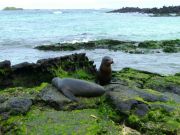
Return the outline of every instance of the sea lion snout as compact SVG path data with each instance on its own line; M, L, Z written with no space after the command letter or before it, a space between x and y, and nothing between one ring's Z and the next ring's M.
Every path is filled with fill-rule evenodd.
M109 62L109 64L113 64L114 62L112 58Z
M111 57L107 56L106 56L104 57L103 58L101 64L101 65L105 64L103 65L110 65L114 63L113 59Z

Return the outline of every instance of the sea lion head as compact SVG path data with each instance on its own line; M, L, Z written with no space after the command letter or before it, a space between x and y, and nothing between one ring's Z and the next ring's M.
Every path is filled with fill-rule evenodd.
M60 84L61 78L57 77L56 78L55 76L52 80L52 85L54 86L58 86L59 82Z
M112 63L113 65L113 59L111 57L107 56L106 56L104 57L103 58L101 64L102 65L107 66L111 66Z

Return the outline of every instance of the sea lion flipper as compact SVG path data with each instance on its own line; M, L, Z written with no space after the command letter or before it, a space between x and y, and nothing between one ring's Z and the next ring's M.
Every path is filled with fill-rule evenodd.
M60 90L62 91L62 93L68 98L73 101L79 102L78 101L78 99L74 96L72 92L71 93L69 88L64 88Z

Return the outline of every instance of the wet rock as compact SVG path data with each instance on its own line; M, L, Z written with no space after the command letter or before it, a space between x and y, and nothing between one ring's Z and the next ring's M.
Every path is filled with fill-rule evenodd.
M64 106L71 102L71 101L59 92L56 88L51 85L48 86L42 90L40 94L38 96L39 100L40 100L44 102L48 105L49 105L59 110L63 108Z
M149 109L148 105L144 104L137 104L136 109L134 113L139 116L143 116L148 113Z
M165 91L170 91L176 94L180 95L180 85L175 85L171 84L173 85L167 85Z
M4 113L7 112L13 115L21 114L25 114L30 108L32 104L32 101L29 99L23 98L13 97L11 98L2 104L0 106L0 111L1 109L0 113Z
M168 92L180 95L180 81L179 83L180 77L178 76L169 76L165 77L154 77L148 80L145 85L146 88L150 88L156 90L160 92Z
M164 92L164 95L168 97L175 102L180 104L180 95L173 93L168 92Z
M170 98L165 95L162 94L152 90L135 88L129 88L129 87L118 84L114 84L112 85L106 86L106 89L108 89L107 98L110 99L115 107L118 111L125 114L129 114L132 112L136 114L141 116L146 114L149 110L149 105L148 107L147 102L165 102L170 101ZM134 110L136 111L133 111Z
M161 103L159 104L152 104L150 105L151 109L163 109L170 113L171 112L176 109L176 107L168 105Z
M11 78L12 78L11 75L11 71L12 73L11 69L11 65L10 61L2 61L4 62L0 62L0 88L4 88L8 86L12 85Z
M93 97L89 98L83 97L78 97L78 102L74 102L70 100L70 99L66 97L59 91L54 87L51 85L49 85L43 89L38 95L35 101L37 103L43 103L44 105L52 107L56 109L57 110L71 111L74 110L88 109L90 108L92 109L97 108L100 103L100 97Z
M13 114L20 114L18 113L22 114L26 113L30 108L32 104L32 101L30 99L20 98L12 98L8 100L7 103L7 107L10 108L10 112Z
M136 91L124 86L120 85L117 88L117 85L114 85L114 89L113 90L113 85L110 86L111 90L107 93L107 97L111 102L112 100L112 102L117 110L122 113L126 114L130 114L130 113L133 108L133 106L137 105L140 102L135 99L136 96L137 98L138 94Z
M143 100L150 102L159 102L157 101L162 102L166 102L170 100L170 98L160 93L156 94L158 93L154 94L156 93L150 93L151 90L146 89L148 90L144 89L136 89L135 91L137 92L139 96L143 98Z
M0 68L10 68L11 64L10 61L4 60L6 61L0 62Z
M12 65L12 69L15 71L16 70L21 70L26 69L33 68L33 65L35 68L35 64L33 63L24 62L13 66Z
M130 114L132 107L132 106L137 104L139 103L135 100L125 100L127 101L123 101L117 102L115 103L116 109L120 111L122 113L126 114Z
M0 104L0 114L10 111L9 110L5 105L6 104Z
M165 16L163 15L169 16L173 13L175 13L177 16L180 12L180 6L170 6L168 7L164 6L160 8L147 8L131 7L124 7L120 9L113 10L106 13L128 13L133 12L131 13L135 12L142 13L152 14L158 16Z
M2 103L6 101L8 99L6 97L2 96L0 96L0 103Z

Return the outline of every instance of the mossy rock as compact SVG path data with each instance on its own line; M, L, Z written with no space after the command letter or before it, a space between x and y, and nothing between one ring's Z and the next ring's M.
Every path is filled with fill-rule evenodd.
M138 54L151 53L160 53L162 49L165 52L171 53L178 52L180 51L180 41L179 39L175 40L171 40L153 41L145 41L141 42L127 41L123 41L108 39L103 39L99 40L86 42L68 43L59 43L48 45L43 45L35 47L35 49L43 50L48 51L46 50L59 51L70 51L84 49L90 50L91 49L96 49L100 48L103 49L107 49L117 51L117 50L122 51L128 53Z
M165 47L163 50L163 52L170 53L177 53L178 51L178 49L174 47Z
M92 80L95 76L96 70L95 66L92 61L88 61L90 60L85 56L86 55L82 53L80 54L74 54L66 56L53 58L38 60L37 63L28 63L26 62L22 63L12 66L10 66L10 62L6 61L0 63L0 89L6 88L9 87L33 87L39 85L43 82L45 82L50 83L53 77L68 77L70 76L75 78Z
M131 68L125 68L120 71L116 73L114 73L114 78L118 78L116 79L127 82L128 86L133 87L138 87L142 88L144 87L144 83L153 76L160 76L159 74L147 72L145 71L136 70Z
M85 42L69 43L59 43L51 45L44 45L35 47L35 49L43 50L48 51L46 50L59 51L70 51L84 49L95 49L100 48L114 50L119 50L126 51L130 49L135 49L136 47L134 45L135 42L130 42L130 41L128 42L116 40L107 39L103 39L101 40Z
M42 83L41 85L36 87L30 88L20 87L8 88L0 91L0 95L6 97L6 98L17 97L24 97L29 98L33 100L34 100L36 96L37 96L40 91L48 85L48 83Z
M115 45L109 45L109 47L107 47L111 50L115 50L114 51L120 50L126 52L134 51L136 48L136 46L132 43L121 43L123 44Z
M175 39L177 40L166 40L162 42L162 47L180 47L180 39Z
M3 123L4 127L4 132L7 134L19 134L23 135L28 134L37 134L41 135L58 134L75 134L79 135L90 134L88 135L97 134L105 134L120 135L121 133L121 127L120 125L116 125L114 122L109 119L104 118L99 114L98 110L94 109L75 110L73 111L58 111L48 108L43 108L35 107L35 106L24 116L18 116L9 118L6 122ZM11 130L7 131L6 130L10 125L12 126Z
M173 111L175 112L168 113L164 110L160 109L160 110L155 109L157 110L151 110L147 115L143 117L139 117L135 115L130 115L127 120L127 125L128 125L137 129L142 133L145 134L157 134L162 135L160 134L174 135L179 133L180 129L180 125L179 116L180 114L176 114L179 112L177 111Z
M180 97L178 94L180 83L179 81L180 79L178 75L170 76L160 76L162 75L126 68L118 72L113 72L113 78L120 84L112 84L112 86L106 86L109 91L107 95L108 101L117 113L118 115L122 116L119 121L124 120L127 126L134 128L139 131L143 134L168 134L166 135L172 134L172 135L180 133L180 126L179 128L180 123L179 116L180 118L179 109Z
M180 95L180 77L178 76L173 76L161 77L155 76L157 77L152 77L151 79L147 80L147 81L144 86L145 88L149 88L162 92L169 92L174 93Z
M145 71L141 71L129 68L126 68L118 72L113 72L113 79L119 83L105 86L108 91L106 96L94 98L80 98L80 103L73 103L71 102L64 105L63 108L57 109L56 107L52 106L37 98L37 96L48 84L44 82L41 86L30 88L17 87L15 88L10 88L0 91L1 96L7 97L7 99L0 97L0 102L4 102L11 97L28 97L32 100L34 105L28 113L24 115L12 116L7 119L3 117L0 118L0 125L3 134L42 134L114 134L128 134L126 131L128 127L134 128L143 134L166 134L171 135L178 134L180 130L179 128L180 122L179 104L180 102L178 93L174 93L168 89L173 87L175 91L180 85L180 79L178 74L174 76L163 76ZM88 78L89 74L83 70L77 70L77 74L76 72L69 73L61 68L52 72L52 73L60 76L78 78L93 81L93 77ZM125 111L120 110L124 105ZM132 134L137 134L133 132ZM111 99L108 96L111 96Z
M156 41L146 41L139 43L138 47L140 48L153 49L160 49L160 43Z
M44 105L47 105L52 107L56 109L57 110L69 110L82 109L93 108L97 108L101 101L100 99L102 98L98 97L88 98L82 97L78 97L79 101L80 102L74 102L70 100L70 99L66 97L59 91L54 87L51 85L49 85L43 89L42 90L38 95L36 99L37 104L39 102L44 103Z
M176 73L175 76L180 76L180 73Z

